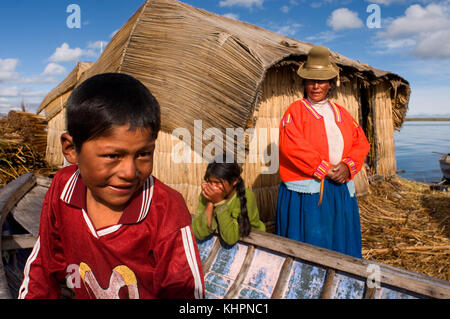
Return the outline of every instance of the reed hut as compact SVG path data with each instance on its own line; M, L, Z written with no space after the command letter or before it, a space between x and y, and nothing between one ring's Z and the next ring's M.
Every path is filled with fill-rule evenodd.
M38 114L45 110L45 116L48 123L46 156L45 159L50 165L59 166L63 165L64 159L60 143L60 136L65 130L65 105L71 93L75 87L83 72L87 70L93 63L87 62L79 62L69 74L60 84L47 94L37 111Z
M295 70L304 62L312 44L286 37L255 26L204 11L175 0L147 0L112 39L97 62L84 70L79 78L81 67L75 70L77 84L96 74L107 72L120 72L130 74L144 83L158 99L162 109L162 131L159 136L154 162L154 175L182 193L190 210L194 215L207 162L203 158L219 149L234 149L243 165L243 176L247 186L252 188L257 197L262 219L271 231L273 224L279 183L278 164L278 128L283 113L294 100L303 97L303 85ZM408 82L397 75L371 67L333 52L332 60L341 70L341 86L335 91L334 100L347 108L363 127L373 147L367 161L371 174L387 176L396 174L395 150L393 132L401 127L408 105L410 90ZM49 134L59 133L64 125L64 103L74 86L75 77L71 75L46 97L39 110L44 110L54 129ZM53 153L59 146L56 138L49 141L48 158L55 164L62 165L62 160ZM367 173L364 169L357 178L357 194L367 193Z

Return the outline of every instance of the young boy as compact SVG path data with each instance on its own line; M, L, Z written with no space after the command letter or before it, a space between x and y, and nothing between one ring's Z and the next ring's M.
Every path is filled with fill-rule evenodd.
M62 135L61 140L64 156L69 163L74 164L57 173L45 198L42 210L38 240L25 266L23 282L19 292L19 298L59 298L63 282L73 289L75 298L204 298L204 282L198 250L191 228L191 217L181 195L152 176L154 144L160 129L160 109L157 101L143 84L128 75L108 73L95 76L87 80L74 90L67 104L67 133Z

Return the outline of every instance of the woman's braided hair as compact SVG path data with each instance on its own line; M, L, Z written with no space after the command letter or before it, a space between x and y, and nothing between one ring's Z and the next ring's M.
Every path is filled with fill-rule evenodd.
M226 162L225 156L222 158L217 158L209 164L206 170L205 176L205 180L207 180L211 177L215 177L221 180L225 180L232 185L237 180L236 189L237 195L240 200L241 211L240 215L238 219L239 231L241 237L245 237L249 235L251 227L248 215L247 204L246 191L245 184L241 176L242 168L235 162Z

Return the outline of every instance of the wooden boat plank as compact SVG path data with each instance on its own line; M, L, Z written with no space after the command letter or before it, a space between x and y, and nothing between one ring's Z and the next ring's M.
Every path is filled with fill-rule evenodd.
M48 188L41 186L37 185L28 192L11 212L12 215L16 221L20 224L29 232L34 236L37 237L39 232L40 216L44 198Z
M0 192L0 247L2 247L2 241L1 230L5 219L7 215L11 210L17 203L28 191L28 190L34 186L36 182L36 178L33 174L29 173L22 176L3 187ZM7 283L5 271L1 256L0 254L0 299L9 299L12 297Z
M333 279L336 283L336 288L334 292L330 297L334 299L362 299L364 295L365 287L365 280L351 276L337 272Z
M323 299L331 299L335 292L337 282L334 279L336 272L334 269L327 269L323 287L320 298Z
M253 230L250 235L231 247L225 244L214 235L205 242L198 242L201 260L204 266L206 298L271 298L318 298L326 285L331 287L328 294L330 298L360 298L364 297L383 298L415 298L419 297L450 298L450 282L433 278L391 266L356 258L270 234ZM50 180L39 177L17 192L17 186L30 176L15 181L12 186L7 185L6 190L10 189L9 193L0 190L0 208L2 208L2 219L15 206L18 200L22 199L13 210L16 220L27 225L31 234L29 238L23 238L22 243L29 241L26 245L31 245L33 235L37 233L39 226L39 216L44 195L50 184ZM381 288L368 291L366 280L370 273L367 268L374 265L380 268ZM334 274L327 284L325 279L327 271ZM12 238L7 238L6 246L14 244ZM0 264L0 273L5 268ZM16 187L16 191L11 191L12 187ZM35 189L29 191L37 183ZM0 276L0 284L4 276ZM29 194L23 196L28 190ZM25 220L20 218L25 215Z
M274 236L260 231L252 231L248 237L242 239L243 242L267 248L294 257L329 268L335 269L358 277L366 278L369 274L368 270L369 265L375 265L380 267L380 283L402 288L418 294L435 298L450 298L450 282L434 278L399 268L367 260L355 258L332 251L278 236Z
M224 298L237 278L244 263L249 245L243 244L237 244L233 246L221 245L212 263L210 271L204 272L206 296L208 298L216 298L220 299Z
M374 299L375 297L375 296L380 289L380 288L373 287L371 288L368 287L366 283L366 285L363 299Z
M215 242L219 239L215 236L211 236L203 240L196 240L197 246L199 250L200 257L202 264L203 265L209 257L210 256L213 249Z
M285 299L316 299L320 297L324 286L327 269L318 265L314 265L304 261L296 259L293 263L291 268L289 281L283 293L282 298Z
M202 268L204 272L205 273L209 271L212 265L212 264L216 257L219 249L221 246L220 241L217 236L212 236L206 240L200 241L197 240L197 243L202 264Z
M238 275L236 279L226 295L225 294L225 299L231 299L237 297L238 295L243 282L247 275L252 261L254 256L255 248L254 246L249 246L243 263Z
M52 182L52 178L51 180L50 178L38 175L35 175L36 179L36 184L39 186L43 186L43 187L48 189L50 186Z
M9 290L8 283L6 279L5 271L2 262L0 262L0 299L11 299L12 297Z
M1 189L0 196L0 209L1 219L0 221L2 225L6 216L19 201L36 183L36 179L34 175L30 173L28 173L11 182Z
M283 295L283 293L286 289L289 282L289 280L291 276L291 272L294 260L290 257L286 257L284 262L280 271L280 275L279 276L271 297L273 299L281 299Z
M247 272L245 278L239 288L238 298L251 299L270 299L272 295L286 257L284 254L280 254L261 248L255 248L255 252L252 259Z
M376 299L417 299L417 297L413 295L408 292L404 292L397 290L392 289L385 287L381 287L381 288L376 290L374 297Z
M21 249L26 249L33 248L36 242L37 238L37 237L34 236L29 234L24 234L26 235L19 235L3 236L1 246L2 251L14 250Z
M18 296L18 292L23 280L24 270L25 264L32 249L23 249L15 251L3 251L7 255L8 263L4 265L5 270L10 293L15 300Z

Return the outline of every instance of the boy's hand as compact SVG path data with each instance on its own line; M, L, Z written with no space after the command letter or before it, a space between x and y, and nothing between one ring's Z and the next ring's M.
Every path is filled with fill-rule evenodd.
M210 202L214 204L218 203L224 200L225 196L224 191L222 186L218 186L205 182L203 183L202 184L202 193L205 198Z

